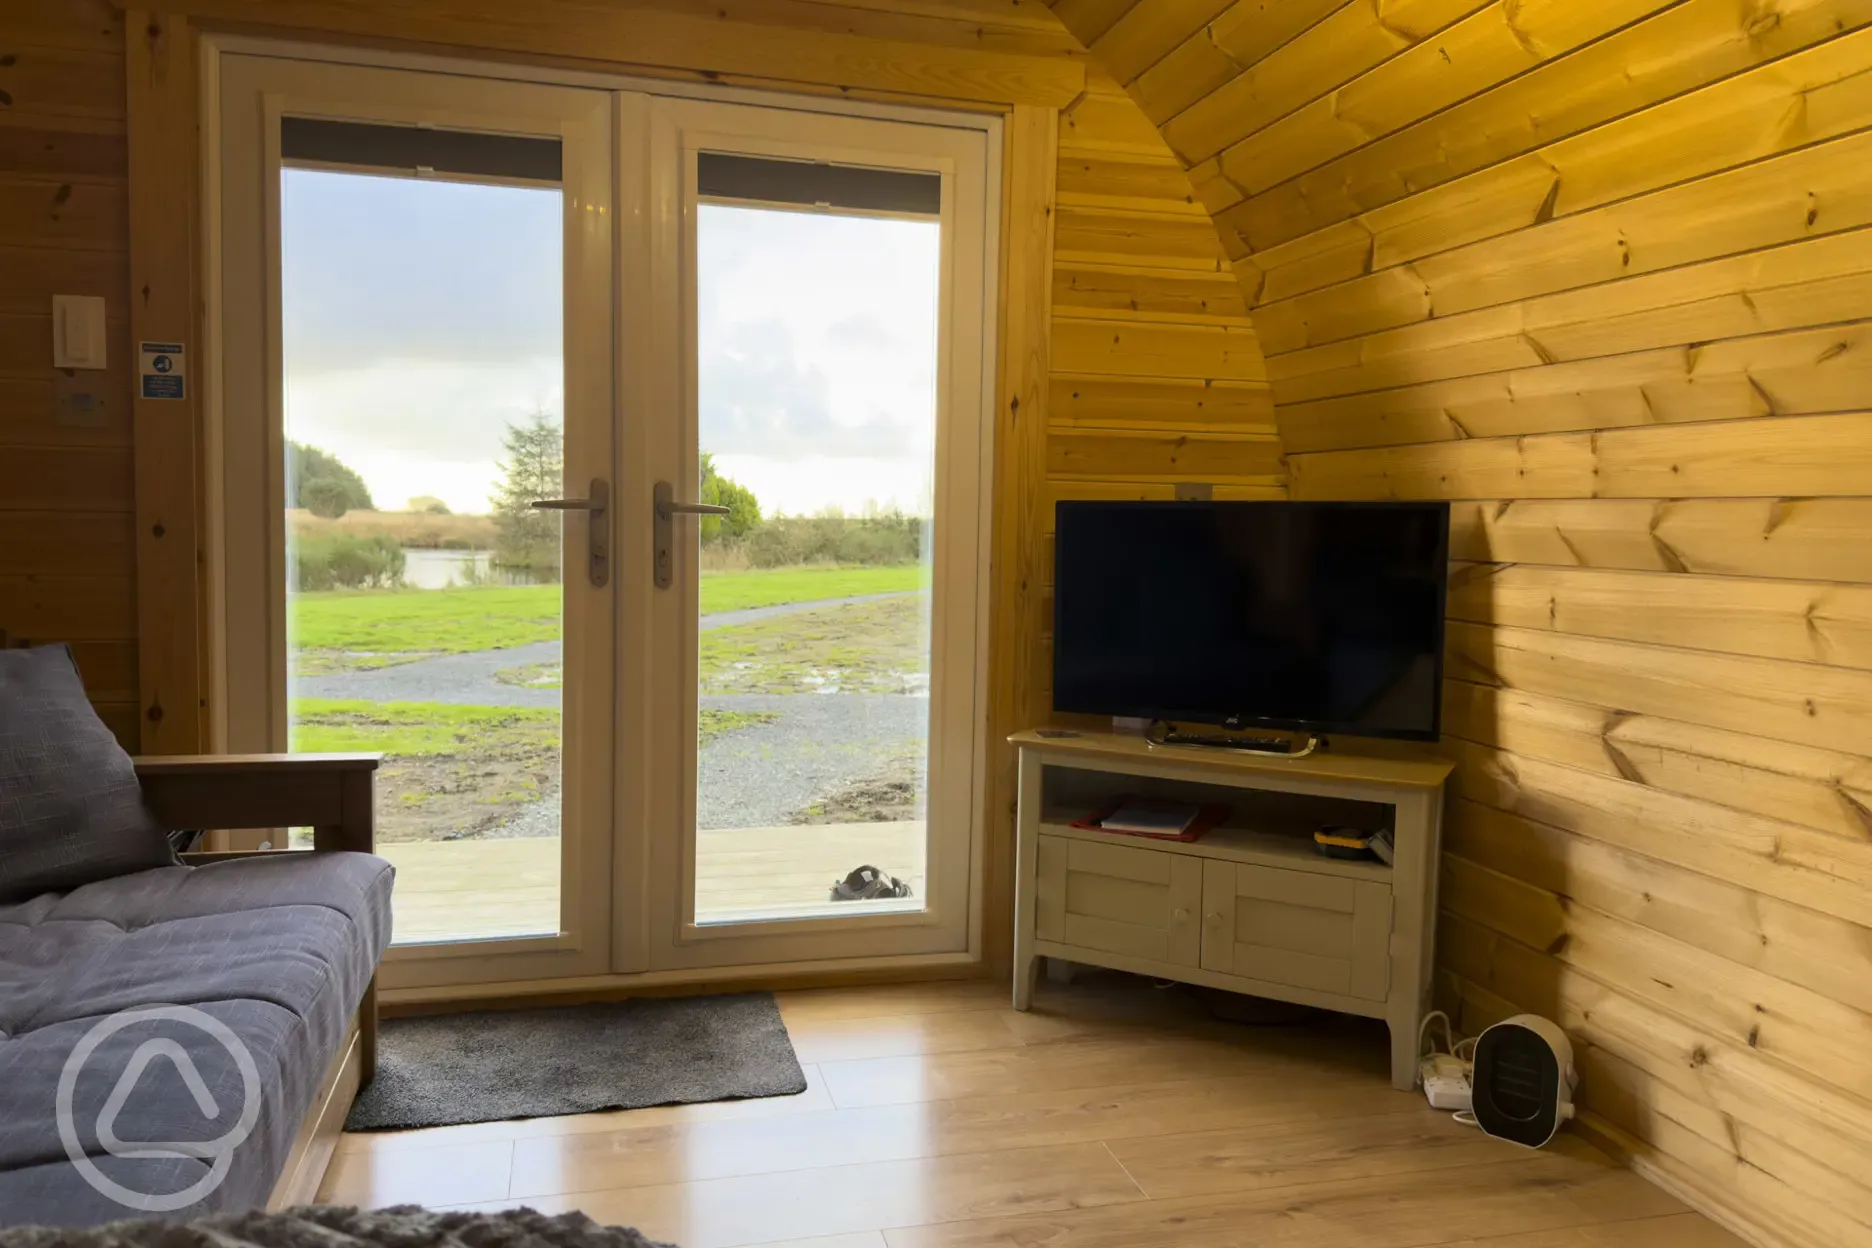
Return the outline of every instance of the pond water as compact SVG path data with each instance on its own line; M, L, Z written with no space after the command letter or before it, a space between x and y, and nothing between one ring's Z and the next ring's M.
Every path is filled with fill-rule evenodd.
M484 550L442 550L405 547L404 583L413 589L440 589L472 585L527 585L557 583L559 577L550 570L496 567L492 562L493 552Z

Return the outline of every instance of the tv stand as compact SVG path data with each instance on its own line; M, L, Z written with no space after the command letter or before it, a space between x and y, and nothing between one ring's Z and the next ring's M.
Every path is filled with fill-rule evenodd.
M1443 790L1452 762L1427 751L1371 743L1371 753L1341 750L1304 757L1156 746L1134 735L1054 730L1019 732L1018 859L1014 925L1013 1005L1020 1011L1031 1007L1038 958L1060 959L1382 1019L1389 1025L1392 1082L1406 1091L1416 1083L1419 1023L1430 1002ZM1232 807L1228 819L1192 843L1158 840L1072 827L1072 822L1125 794ZM1395 861L1334 859L1318 853L1311 834L1324 823L1390 827Z
M1205 734L1180 732L1168 721L1159 720L1151 722L1144 739L1152 747L1185 747L1236 751L1297 759L1307 757L1328 746L1325 738L1309 735L1303 743L1277 737L1240 737L1221 734Z

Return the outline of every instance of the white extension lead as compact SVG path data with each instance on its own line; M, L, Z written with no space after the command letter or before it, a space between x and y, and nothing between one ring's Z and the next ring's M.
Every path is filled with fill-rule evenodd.
M1457 1040L1448 1016L1441 1011L1432 1011L1421 1021L1419 1037L1420 1065L1420 1084L1432 1108L1455 1112L1462 1121L1473 1122L1473 1055L1476 1041L1472 1039ZM1445 1048L1439 1052L1431 1028L1434 1021L1441 1021Z

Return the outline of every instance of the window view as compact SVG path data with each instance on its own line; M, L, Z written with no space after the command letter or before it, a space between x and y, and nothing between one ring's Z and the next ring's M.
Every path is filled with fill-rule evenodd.
M562 208L558 187L499 185L288 168L281 175L291 749L298 751L382 751L377 816L379 850L398 865L394 926L399 943L557 932L559 919L561 567L559 515L530 510L531 501L562 495Z
M940 233L938 221L704 202L698 211L698 390L702 501L726 505L731 513L701 523L696 908L701 923L924 906L931 567Z

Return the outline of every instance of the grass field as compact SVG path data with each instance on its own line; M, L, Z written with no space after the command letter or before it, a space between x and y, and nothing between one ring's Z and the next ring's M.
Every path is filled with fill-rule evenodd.
M528 586L396 591L338 591L295 595L291 604L292 644L301 654L298 670L303 674L382 666L428 656L504 648L555 639L561 635L559 586ZM704 614L806 601L916 590L923 586L925 573L920 565L870 567L813 566L704 574L701 583L701 607Z
M923 599L905 597L810 610L702 632L698 649L702 694L919 693L927 691L928 647ZM496 673L501 682L527 688L562 688L562 666L556 661L518 666Z

